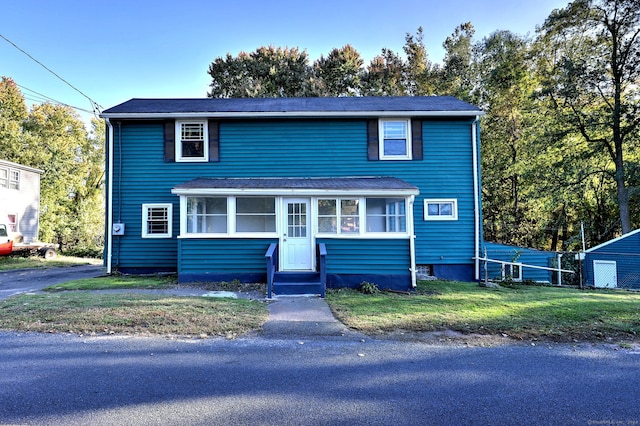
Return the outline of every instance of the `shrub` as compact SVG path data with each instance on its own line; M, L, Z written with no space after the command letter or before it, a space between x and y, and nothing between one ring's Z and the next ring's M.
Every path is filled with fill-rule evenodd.
M361 292L365 294L375 294L379 292L380 292L380 290L376 284L368 282L367 283L366 281L361 283L358 289Z

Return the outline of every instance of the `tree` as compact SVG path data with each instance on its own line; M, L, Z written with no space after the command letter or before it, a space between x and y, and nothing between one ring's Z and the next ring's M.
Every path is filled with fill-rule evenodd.
M82 145L86 143L87 136L82 122L71 108L46 103L34 107L24 126L29 133L29 146L25 160L26 164L44 170L41 180L41 199L40 238L46 241L55 241L63 247L72 239L77 237L77 218L71 214L74 197L84 184L83 179L87 172L87 166L82 160Z
M541 29L539 36L539 67L544 80L541 94L561 117L568 129L572 129L591 145L593 152L604 152L613 164L612 174L616 187L616 196L622 233L631 231L630 203L627 184L629 177L624 155L630 151L628 145L638 141L638 130L640 123L640 13L640 0L575 0L565 8L553 11Z
M212 79L208 96L218 98L271 97L290 97L307 96L309 92L310 69L306 52L301 52L296 48L277 48L271 46L258 48L255 52L250 53L242 52L235 58L228 53L225 58L217 58L210 64L208 72Z
M0 82L0 158L11 161L18 162L24 150L23 143L24 138L22 126L27 116L28 112L24 99L19 89L13 80L3 76Z
M403 81L407 94L413 96L429 96L435 93L434 79L432 73L432 64L428 57L428 52L423 40L424 36L422 27L419 27L415 35L407 33L405 37L405 44L403 49L407 57L405 69L405 76Z
M316 95L325 96L356 96L360 94L361 88L361 80L363 73L363 61L358 51L348 44L339 49L333 49L326 57L322 56L315 62L313 67L315 72L316 82Z
M362 80L362 93L366 96L403 96L407 94L403 82L405 74L405 65L401 57L391 50L383 48L381 54L373 58L367 68Z
M528 134L532 117L531 95L534 86L529 74L528 51L528 44L526 40L508 31L497 31L476 46L476 59L479 72L481 88L478 94L478 101L487 114L483 123L482 154L485 231L488 239L512 244L535 245L536 227L536 220L531 217L531 206L526 194L531 181L525 181L526 166L533 154L531 139Z
M466 22L457 27L452 35L448 37L443 44L445 51L445 55L442 67L436 70L437 77L436 84L436 90L438 94L454 96L466 101L472 101L472 93L475 87L473 71L473 37L475 30L473 26L470 22Z

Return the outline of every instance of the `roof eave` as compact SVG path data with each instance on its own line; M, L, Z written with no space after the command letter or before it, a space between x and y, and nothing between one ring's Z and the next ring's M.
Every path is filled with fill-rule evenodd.
M283 196L293 195L298 196L302 195L309 196L337 196L348 195L352 196L356 194L359 196L416 196L420 193L418 189L395 189L391 188L383 189L322 189L300 188L172 188L171 193L182 196L192 196L215 195L225 196L232 195L260 195Z
M350 118L373 117L469 117L485 116L485 112L478 110L468 110L464 111L288 111L266 112L262 111L250 112L183 112L161 113L152 112L144 113L104 113L100 114L100 118L117 119L142 119L193 118L279 118L283 117L292 118Z

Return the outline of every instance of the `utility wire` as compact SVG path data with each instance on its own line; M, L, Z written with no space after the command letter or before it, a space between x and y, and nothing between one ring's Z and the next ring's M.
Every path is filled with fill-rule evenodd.
M87 109L70 105L40 93L34 90L21 85L16 83L16 85L22 89L33 93L24 93L25 98L31 101L38 102L47 102L51 101L59 105L70 107L77 110L89 113L95 113L95 111L91 111Z
M27 56L66 84L79 93L90 101L93 110L93 114L97 116L100 112L102 108L98 103L94 101L87 95L45 65L41 62L36 59L24 50L18 46L13 42L1 34L0 33L0 38L4 39L18 50Z

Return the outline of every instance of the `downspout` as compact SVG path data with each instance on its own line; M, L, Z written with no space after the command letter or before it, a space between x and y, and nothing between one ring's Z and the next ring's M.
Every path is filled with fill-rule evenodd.
M410 216L410 240L409 238L410 246L410 257L411 279L411 284L412 288L416 288L417 286L416 255L415 257L415 237L413 212L415 199L415 195L412 195L409 200L409 211L413 213Z
M474 245L474 263L475 279L476 281L480 279L480 214L481 214L479 198L479 176L478 153L477 128L477 124L479 120L479 116L476 117L471 126L472 134L472 145L473 167L473 179L474 201L474 234L475 238Z
M113 138L114 134L113 127L108 118L105 118L106 124L108 128L107 144L108 150L108 182L107 205L107 216L106 239L107 243L106 264L106 273L111 275L112 269L112 253L113 237L112 233L113 225L113 216L112 212L113 202Z

